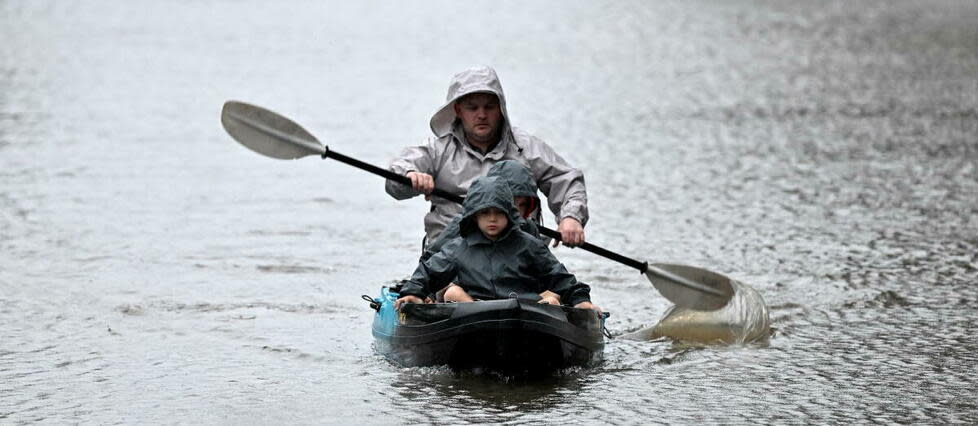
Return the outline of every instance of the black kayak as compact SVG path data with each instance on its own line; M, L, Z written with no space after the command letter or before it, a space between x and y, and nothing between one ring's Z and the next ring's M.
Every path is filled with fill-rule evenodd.
M573 366L591 366L601 361L604 347L604 321L608 314L600 315L592 310L541 304L534 301L517 298L460 303L407 304L395 312L393 305L398 296L395 288L382 287L380 298L365 297L377 312L372 327L376 350L397 365L408 367L446 365L455 368L484 368L513 373L550 371Z

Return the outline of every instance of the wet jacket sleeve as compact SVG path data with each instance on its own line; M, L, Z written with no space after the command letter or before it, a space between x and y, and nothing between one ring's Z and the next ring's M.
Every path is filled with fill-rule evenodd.
M434 293L446 286L456 277L457 271L454 257L450 255L450 250L437 252L428 259L421 261L409 280L403 284L400 293L401 296L412 295L423 298L430 294Z
M445 244L460 235L460 223L462 218L461 214L453 219L436 239L425 247L420 260L424 261L430 258L435 254L441 251Z
M540 232L538 227L532 220L521 219L519 224L519 228L523 231L535 237L540 237Z
M539 139L533 138L533 149L532 156L529 160L531 170L540 189L546 196L550 209L556 216L558 222L565 217L571 217L579 221L582 225L586 225L589 217L587 206L586 188L583 174L580 170L573 167L548 145Z
M400 175L404 175L412 171L429 174L434 174L435 150L433 141L429 139L421 145L408 147L403 150L399 155L390 162L388 169ZM395 182L390 180L386 180L385 186L386 192L396 199L401 200L410 198L421 194L409 186Z
M535 237L541 241L546 246L550 246L552 239L540 234L539 227L534 221L523 219L520 224L520 229L525 232Z
M543 290L549 290L559 295L563 304L572 306L585 301L590 301L589 286L578 281L574 275L568 272L564 266L557 260L544 244L534 244L533 249L534 268L539 275L537 278Z

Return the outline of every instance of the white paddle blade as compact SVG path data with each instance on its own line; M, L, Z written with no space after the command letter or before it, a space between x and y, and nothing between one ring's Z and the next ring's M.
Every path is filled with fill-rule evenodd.
M221 122L226 131L237 141L248 148L263 155L279 159L295 159L311 155L322 155L327 149L312 135L296 123L287 118L269 110L253 105L236 101L229 101L224 104L221 116Z
M724 307L730 300L734 293L730 279L720 274L703 269L685 265L667 264L650 264L646 273L647 277L658 291L668 300L681 307L701 311L712 311Z

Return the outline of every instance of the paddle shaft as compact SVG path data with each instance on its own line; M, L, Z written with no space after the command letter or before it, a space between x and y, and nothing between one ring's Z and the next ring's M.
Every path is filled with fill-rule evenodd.
M336 152L326 147L321 158L330 158L405 185L411 186L410 178ZM644 274L648 269L648 263L639 261L619 254L595 245L585 242L577 247L609 259L637 269ZM460 204L463 203L463 197L435 188L431 194ZM561 241L560 232L542 226L538 226L542 235Z
M331 158L355 167L408 186L412 184L410 178L356 159L333 151L326 147L321 158ZM437 196L460 204L464 201L463 197L435 188L431 195Z

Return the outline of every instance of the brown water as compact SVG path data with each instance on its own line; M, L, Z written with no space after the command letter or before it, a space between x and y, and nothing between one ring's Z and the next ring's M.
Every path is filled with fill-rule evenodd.
M978 422L976 388L978 285L978 3L964 1L764 2L505 2L490 9L466 10L452 2L335 4L328 2L0 2L0 422L175 423L317 423L502 422L725 423ZM587 175L592 216L588 240L631 256L710 268L752 285L770 306L775 334L767 344L693 348L657 341L611 340L602 366L532 382L438 369L398 369L372 352L371 312L358 297L413 270L425 202L396 202L384 194L380 179L332 161L270 161L232 142L218 123L220 107L228 98L249 101L291 116L335 150L378 164L426 135L428 115L441 103L451 73L478 63L496 66L507 92L514 122L549 141ZM608 326L618 335L653 324L669 306L638 273L585 252L559 248L555 254L594 289L595 301L614 314Z

